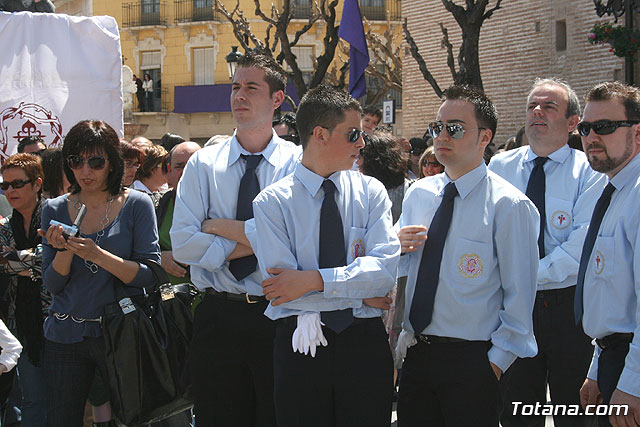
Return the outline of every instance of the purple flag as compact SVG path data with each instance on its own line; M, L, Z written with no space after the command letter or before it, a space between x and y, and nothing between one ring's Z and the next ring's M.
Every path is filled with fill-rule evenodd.
M342 17L339 29L338 36L350 44L350 50L349 93L355 98L359 98L366 95L365 70L370 61L368 51L358 0L345 0L344 4Z

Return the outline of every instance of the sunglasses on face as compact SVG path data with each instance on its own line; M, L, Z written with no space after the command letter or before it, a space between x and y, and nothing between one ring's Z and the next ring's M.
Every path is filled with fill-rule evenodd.
M138 161L130 160L125 160L124 163L125 167L128 168L138 168L140 167L140 163Z
M358 141L359 138L365 134L366 133L362 130L353 128L350 132L347 133L349 143L354 143Z
M611 134L616 131L620 127L630 127L636 124L640 123L640 121L634 120L613 121L611 120L600 120L593 122L587 122L585 121L578 123L577 128L578 131L581 136L588 136L592 129L598 135L606 135Z
M27 184L32 182L32 180L26 180L16 179L16 180L9 182L4 182L0 183L0 187L3 191L7 191L8 190L10 186L14 189L19 189L23 187Z
M433 139L437 138L445 127L450 136L454 139L461 139L466 131L460 123L450 123L444 124L438 121L430 123L428 127L428 132ZM486 129L484 128L480 127L476 129Z
M89 167L94 170L100 170L104 168L106 164L106 160L104 156L90 156L86 161ZM70 168L76 170L82 168L86 160L81 156L77 155L71 155L67 157L67 162Z

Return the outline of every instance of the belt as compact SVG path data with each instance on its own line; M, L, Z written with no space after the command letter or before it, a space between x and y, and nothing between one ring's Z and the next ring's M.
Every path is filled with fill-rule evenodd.
M615 333L595 340L598 346L603 350L620 344L624 344L629 343L633 340L634 334L632 333Z
M429 335L417 334L415 336L418 341L427 344L441 344L460 343L471 342L468 340L458 338L445 337Z
M290 326L297 327L297 315L276 319L276 324L279 324L283 326ZM354 317L353 322L354 325L363 324L371 321L380 320L380 317L368 318L358 318Z
M557 289L543 290L536 292L536 300L543 302L549 302L560 303L566 301L573 301L575 297L575 289L576 289L575 285L569 287Z
M262 302L266 302L266 298L263 296L258 296L250 295L247 293L240 294L236 294L225 292L219 292L212 288L207 288L205 291L206 294L211 295L215 297L222 298L231 301L246 302L244 303L252 304Z

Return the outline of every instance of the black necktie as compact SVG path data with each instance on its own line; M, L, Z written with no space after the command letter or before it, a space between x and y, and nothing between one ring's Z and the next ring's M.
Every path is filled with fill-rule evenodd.
M602 220L610 203L612 194L615 188L610 182L603 191L595 206L584 243L579 266L577 282L575 294L574 307L574 315L576 324L579 324L582 318L583 310L583 301L584 283L586 271Z
M431 322L436 292L439 280L439 274L444 246L451 222L454 205L454 199L458 192L453 181L445 186L442 200L429 227L417 276L414 294L411 306L409 319L415 333L420 334Z
M344 237L343 224L335 199L336 186L331 180L325 179L322 185L325 193L320 215L319 256L319 268L329 268L346 266L347 260ZM350 325L353 321L353 309L345 309L321 313L321 319L324 324L336 333L340 333Z
M541 259L545 257L544 240L544 234L546 221L545 200L545 173L543 167L544 163L549 159L546 157L537 157L535 160L535 165L531 173L526 190L526 195L534 204L538 210L540 215L540 228L538 241L539 253L539 258Z
M237 201L237 208L236 219L243 221L253 218L252 200L260 193L260 188L257 176L255 171L263 156L261 155L241 155L246 161L246 169L240 183ZM256 269L257 263L257 258L252 255L229 261L229 270L238 282L253 273Z

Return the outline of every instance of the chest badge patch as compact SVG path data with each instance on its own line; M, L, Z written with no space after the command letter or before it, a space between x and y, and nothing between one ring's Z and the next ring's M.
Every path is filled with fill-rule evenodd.
M459 261L458 266L458 270L464 277L469 279L477 277L481 274L483 270L483 266L482 259L476 254L471 253L467 253L462 255Z
M567 212L560 210L556 210L553 214L551 218L551 223L553 227L560 230L565 229L571 224L571 216Z
M600 251L596 250L595 252L594 263L594 269L596 274L598 275L602 273L604 269L605 265L605 259L603 255Z
M354 260L358 257L366 255L365 254L365 249L364 244L361 239L357 239L353 240L350 246L350 252L351 256Z

